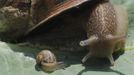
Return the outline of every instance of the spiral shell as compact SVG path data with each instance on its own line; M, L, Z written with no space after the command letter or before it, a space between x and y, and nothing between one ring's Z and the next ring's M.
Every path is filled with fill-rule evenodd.
M66 65L62 62L57 62L56 59L55 55L50 51L48 50L44 50L42 51L37 55L36 59L37 65L39 65L41 69L42 70L46 72L52 72L59 69L65 68Z
M36 60L37 63L40 64L43 62L46 63L55 63L56 61L56 57L55 56L51 51L47 50L44 50L42 51L37 55Z

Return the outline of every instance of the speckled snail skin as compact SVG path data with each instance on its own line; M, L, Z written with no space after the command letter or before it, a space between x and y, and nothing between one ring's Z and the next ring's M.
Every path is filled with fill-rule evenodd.
M52 72L56 70L61 69L65 67L65 64L62 62L57 62L56 59L55 55L50 51L48 50L45 50L41 51L41 52L37 54L36 61L37 64L41 66L40 67L43 71L48 72Z
M80 41L80 46L88 46L89 48L89 52L82 60L83 63L86 62L87 59L93 56L96 57L102 58L107 57L110 61L111 65L114 65L114 60L112 54L116 51L120 49L124 48L125 42L125 38L127 33L128 19L126 10L118 6L112 5L109 1L101 0L98 4L94 5L92 9L90 11L89 9L89 14L88 23L86 28L87 34L88 39L86 40Z

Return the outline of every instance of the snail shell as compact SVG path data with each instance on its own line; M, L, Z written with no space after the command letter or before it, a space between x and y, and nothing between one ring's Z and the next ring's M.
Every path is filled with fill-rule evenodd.
M41 17L41 21L28 30L25 35L26 35L30 34L33 30L42 25L53 18L61 14L62 13L67 11L68 10L73 9L71 8L76 8L85 3L87 3L91 0L65 0L57 4L56 5L52 4L53 5L48 7L52 7L48 9L48 10L41 14L42 16ZM50 1L56 2L53 0L49 1L47 2L49 3L53 3ZM45 0L46 2L48 1L46 0Z
M38 55L37 53L36 62L40 67L43 71L50 72L54 71L58 69L64 68L65 66L66 65L62 62L57 62L56 59L55 55L50 51L49 50L45 50L41 51Z
M56 57L55 56L51 51L47 50L44 50L42 51L37 55L36 60L37 63L45 62L48 63L55 63L56 61Z

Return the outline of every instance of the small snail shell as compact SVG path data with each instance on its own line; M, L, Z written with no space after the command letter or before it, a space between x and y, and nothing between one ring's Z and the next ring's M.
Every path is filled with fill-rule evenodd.
M52 63L56 62L56 58L55 55L50 51L48 50L44 50L42 51L37 55L36 60L37 63L45 62L48 63Z
M56 59L55 55L50 51L48 50L45 50L41 51L38 55L37 53L36 62L39 66L40 64L40 67L43 71L50 72L54 71L58 69L64 68L65 66L66 65L62 62L57 62Z

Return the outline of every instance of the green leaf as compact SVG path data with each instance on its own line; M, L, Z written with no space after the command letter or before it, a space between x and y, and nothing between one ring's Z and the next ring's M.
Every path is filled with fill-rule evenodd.
M12 44L8 44L3 42L0 42L0 75L99 75L133 75L134 73L134 50L124 52L126 53L122 55L115 61L115 65L109 68L101 65L106 64L102 61L104 63L87 63L91 65L86 66L86 67L81 64L81 62L80 62L82 57L81 57L83 53L76 53L58 52L59 51L54 52L59 59L64 61L67 65L68 64L70 65L64 69L57 70L54 72L50 73L46 73L42 71L37 71L35 68L36 63L35 59L36 53L37 53L41 50L37 49L36 49L25 47L20 47Z

